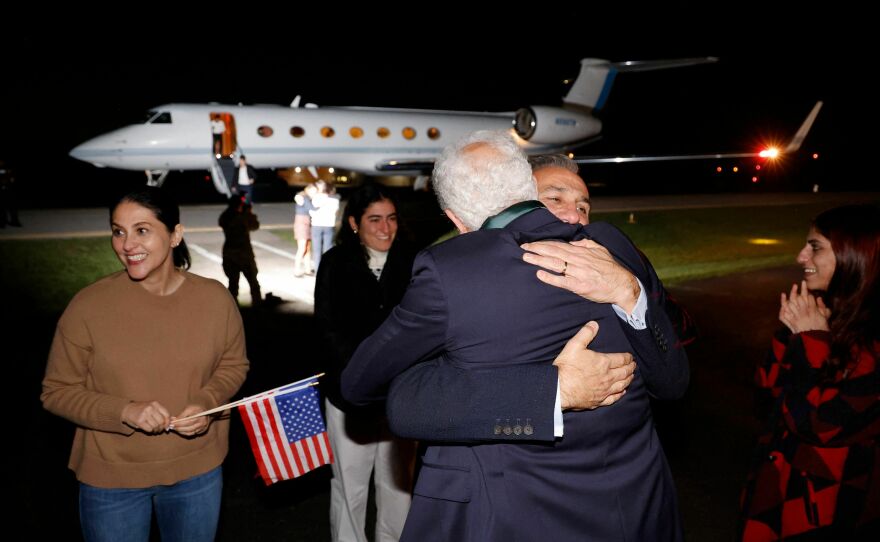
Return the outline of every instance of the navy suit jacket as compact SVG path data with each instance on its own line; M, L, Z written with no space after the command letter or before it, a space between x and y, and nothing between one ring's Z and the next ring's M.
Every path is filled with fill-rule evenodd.
M530 398L551 398L540 410L551 412L548 422L530 417L536 406L528 397L506 410L485 411L486 429L494 434L498 425L507 443L430 445L426 448L403 540L634 540L678 540L681 536L674 486L651 419L646 381L655 382L657 389L683 387L687 380L686 368L664 380L666 362L686 362L683 352L666 360L657 358L658 342L666 341L666 351L675 350L672 329L629 333L610 305L589 302L572 293L537 281L534 267L522 261L521 243L545 239L573 240L587 236L601 243L647 285L654 281L633 244L618 230L601 222L584 227L562 223L541 208L521 216L503 229L472 232L423 251L416 259L412 282L402 301L378 330L360 345L342 376L342 395L354 404L382 400L392 379L416 363L439 356L439 362L465 372L508 367L519 376L532 373L535 392ZM578 328L593 319L601 326L590 348L599 352L651 351L651 364L642 358L634 379L623 398L614 405L591 411L564 413L565 437L544 443L524 440L539 432L552 434L552 406L556 383L553 359ZM460 396L480 394L464 385Z

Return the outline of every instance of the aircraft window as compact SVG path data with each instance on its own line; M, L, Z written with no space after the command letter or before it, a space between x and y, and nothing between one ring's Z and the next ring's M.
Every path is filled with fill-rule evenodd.
M410 140L414 139L416 136L416 130L410 127L406 127L402 129L402 134L405 139Z
M293 137L298 138L302 137L305 135L305 131L302 127L298 126L295 126L290 129L290 133Z
M389 129L385 127L381 127L377 129L377 133L378 137L383 138L383 139L389 137L390 133Z
M135 123L138 124L146 124L158 113L154 109L143 114Z
M326 138L332 138L335 134L335 130L329 126L325 126L321 128L321 135Z
M428 137L433 140L439 139L440 135L440 131L438 128L434 127L430 127L427 132Z
M257 130L258 135L262 137L266 137L267 138L273 135L274 132L272 128L266 125L261 125Z
M172 124L171 112L162 112L151 121L150 120L150 124Z
M349 131L351 137L356 139L362 137L364 132L362 128L358 127L354 126L356 127L351 127Z

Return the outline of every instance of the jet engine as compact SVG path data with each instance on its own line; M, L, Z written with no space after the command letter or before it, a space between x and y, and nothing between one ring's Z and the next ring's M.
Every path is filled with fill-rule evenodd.
M560 108L544 106L532 106L519 109L516 113L514 121L514 128L519 137L534 144L564 144L589 138L601 133L601 121L585 113Z

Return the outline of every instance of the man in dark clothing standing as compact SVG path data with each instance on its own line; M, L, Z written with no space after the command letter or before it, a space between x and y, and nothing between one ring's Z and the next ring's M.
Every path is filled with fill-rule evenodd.
M253 306L259 305L262 301L260 286L257 280L257 268L250 238L250 231L256 231L259 227L257 216L253 214L251 205L245 202L243 196L234 196L230 198L228 208L219 216L219 224L224 232L225 239L222 251L223 262L222 267L229 280L229 289L233 296L237 298L239 281L239 274L243 273L250 287Z
M239 165L235 175L236 180L233 191L240 195L244 198L245 203L249 204L253 204L253 191L256 178L256 172L253 166L248 164L245 156L241 155L239 159Z

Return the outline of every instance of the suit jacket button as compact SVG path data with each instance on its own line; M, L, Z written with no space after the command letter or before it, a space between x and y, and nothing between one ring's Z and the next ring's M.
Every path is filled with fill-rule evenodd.
M513 427L513 434L518 436L522 433L523 429L519 422L519 419L517 419L517 423Z
M502 427L500 423L500 420L501 419L497 420L495 426L494 424L493 431L494 435L500 435L502 432Z
M528 436L528 435L532 435L534 431L533 426L529 423L527 422L525 426L523 428L523 433Z
M512 434L512 429L508 419L503 427L502 431L504 435L508 436Z

